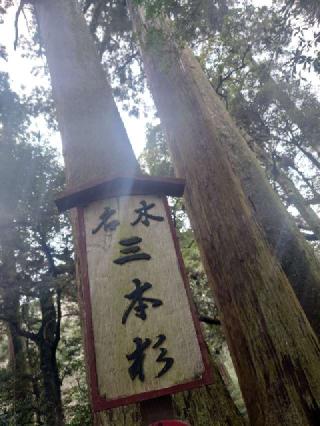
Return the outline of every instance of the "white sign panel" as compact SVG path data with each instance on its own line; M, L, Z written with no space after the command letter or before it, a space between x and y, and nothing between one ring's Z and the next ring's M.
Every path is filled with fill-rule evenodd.
M183 384L202 380L205 373L205 368L186 290L184 279L171 230L164 199L159 196L123 196L94 202L84 209L83 215L87 262L88 283L89 287L96 377L99 397L109 400L122 400L121 404L130 401L130 397L156 391L169 388L176 390Z

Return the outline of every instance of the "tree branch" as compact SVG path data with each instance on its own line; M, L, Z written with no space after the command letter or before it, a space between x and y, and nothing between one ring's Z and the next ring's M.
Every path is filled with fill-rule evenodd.
M26 0L21 0L16 13L15 18L14 26L15 28L15 35L14 46L14 50L16 50L18 42L19 31L18 30L18 24L20 13L21 13L26 2Z
M16 333L21 336L31 340L37 343L39 341L39 337L38 334L22 329L20 327L16 322L11 320L7 317L3 316L0 316L0 321L4 321L5 323L9 324L14 328Z
M215 318L203 315L199 315L199 321L211 325L221 325L221 321L217 318Z

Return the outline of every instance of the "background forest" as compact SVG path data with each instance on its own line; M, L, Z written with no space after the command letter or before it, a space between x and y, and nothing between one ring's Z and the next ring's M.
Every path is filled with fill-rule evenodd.
M57 131L57 119L50 90L41 85L28 95L12 90L8 73L0 71L0 425L91 425L93 421L89 407L75 273L75 258L69 214L58 214L53 200L66 184L61 156L53 146L49 136L51 131ZM265 7L262 1L212 0L136 0L132 2L144 6L146 15L162 21L166 15L170 26L170 35L181 48L189 46L198 60L210 84L229 112L272 187L291 217L289 221L305 244L319 256L320 226L320 143L320 107L318 90L320 86L320 6L317 0L276 1ZM166 136L155 108L147 108L150 97L136 32L133 28L126 2L121 0L78 0L79 5L85 17L118 105L131 115L146 121L146 144L139 158L139 162L144 172L159 176L175 176L166 141ZM177 231L196 306L213 362L222 380L208 394L219 400L216 392L228 392L236 406L236 419L230 424L246 424L247 414L226 342L219 312L209 286L183 200L171 199L173 221ZM16 12L16 43L30 62L44 55L32 2L17 3L5 0L0 3L0 19L4 20L13 7ZM200 393L187 392L174 398L177 414L195 425L224 424L211 422L214 417L208 397ZM109 413L109 424L139 424L139 414L133 414L131 408L126 412L120 410ZM152 36L152 49L162 52L162 39L155 30ZM34 79L48 77L48 70L34 66ZM23 19L28 21L28 34L19 34L19 22ZM6 45L0 40L0 61L7 61ZM270 206L261 202L261 208L273 218L278 215ZM39 119L48 130L38 131L33 124ZM319 318L315 311L314 329ZM246 177L246 167L244 163L242 172ZM274 238L281 238L276 230ZM261 200L266 196L261 189Z

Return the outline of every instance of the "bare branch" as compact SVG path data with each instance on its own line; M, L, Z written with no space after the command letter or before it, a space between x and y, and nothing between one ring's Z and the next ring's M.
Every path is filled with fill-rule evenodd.
M20 13L21 13L26 2L26 0L21 0L16 13L15 18L15 24L14 22L15 32L14 49L15 50L16 50L18 42L19 33L18 28L18 24Z

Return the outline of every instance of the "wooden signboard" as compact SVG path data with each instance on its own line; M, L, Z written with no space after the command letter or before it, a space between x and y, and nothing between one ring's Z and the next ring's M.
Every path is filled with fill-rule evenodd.
M80 238L80 264L83 283L86 318L86 350L90 373L92 403L95 411L119 406L203 385L212 382L200 329L190 299L189 290L166 199L163 194L152 194L152 186L144 194L132 195L132 184L127 191L113 191L110 198L104 190L102 199L84 200L86 196L82 197L82 204L89 203L84 207L78 207L78 230Z

